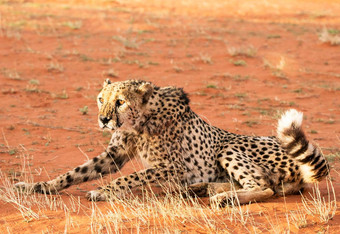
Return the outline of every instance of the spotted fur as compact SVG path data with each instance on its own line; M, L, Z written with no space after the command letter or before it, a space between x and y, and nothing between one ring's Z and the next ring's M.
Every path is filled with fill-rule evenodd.
M297 192L304 188L307 183L319 181L328 174L328 165L319 148L315 145L309 142L301 128L302 120L302 113L292 110L287 111L279 121L276 137L245 136L231 133L208 124L190 109L188 97L182 89L174 87L160 88L148 82L132 80L113 83L107 80L98 96L98 103L99 111L98 120L100 128L107 128L113 131L112 137L106 151L82 165L50 181L32 184L18 183L17 187L31 191L53 193L73 185L92 180L109 173L114 173L123 167L125 163L135 157L140 157L146 169L115 179L109 184L98 189L87 193L87 198L94 201L114 199L116 197L124 197L129 190L149 183L161 183L168 181L189 185L196 194L201 194L209 188L216 188L217 194L212 197L212 201L224 202L237 197L241 203L247 203L251 201L262 201L276 194L284 193L288 194ZM230 186L229 182L233 182L235 186L233 191ZM218 186L221 181L224 185Z

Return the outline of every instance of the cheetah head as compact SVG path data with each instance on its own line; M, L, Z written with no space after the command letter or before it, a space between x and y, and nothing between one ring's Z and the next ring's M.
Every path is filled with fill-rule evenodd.
M97 100L99 111L98 118L99 126L102 128L107 128L111 130L115 130L119 129L126 130L133 130L134 126L138 126L143 120L143 115L146 110L146 105L154 90L154 86L150 82L132 80L121 82L111 83L108 78L103 84L103 88L99 94Z

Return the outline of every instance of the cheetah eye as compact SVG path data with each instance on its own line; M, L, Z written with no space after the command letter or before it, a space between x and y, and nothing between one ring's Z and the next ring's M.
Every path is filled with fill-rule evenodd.
M104 102L104 99L101 97L98 99L101 104Z
M116 105L119 107L125 103L125 101L120 99L119 98L116 102Z

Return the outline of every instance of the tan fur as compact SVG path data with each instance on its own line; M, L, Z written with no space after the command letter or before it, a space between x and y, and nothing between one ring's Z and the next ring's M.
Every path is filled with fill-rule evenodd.
M190 109L188 97L183 90L175 87L157 87L149 82L133 80L113 83L106 79L98 96L98 122L100 127L112 130L112 138L107 148L103 153L70 171L52 180L33 184L21 183L15 184L19 189L47 193L54 193L73 185L98 178L109 173L115 173L134 157L140 157L147 168L143 170L119 177L108 184L96 190L88 192L86 197L93 201L123 198L133 189L149 184L179 184L193 193L204 196L211 195L211 201L222 205L232 202L246 203L268 199L275 194L294 193L305 187L307 183L322 180L328 173L328 165L321 152L315 145L309 143L301 127L303 114L293 110L288 111L279 122L278 130L278 138L272 137L245 136L231 133L210 125L203 120Z

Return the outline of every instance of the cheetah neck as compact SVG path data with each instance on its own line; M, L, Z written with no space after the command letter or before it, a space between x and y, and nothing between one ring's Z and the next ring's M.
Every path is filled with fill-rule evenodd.
M191 112L189 105L189 100L183 90L178 88L172 87L168 87L160 89L156 89L149 100L147 104L140 123L136 125L136 129L138 133L146 134L151 136L163 134L170 129L174 130L182 125L188 115L189 112Z

